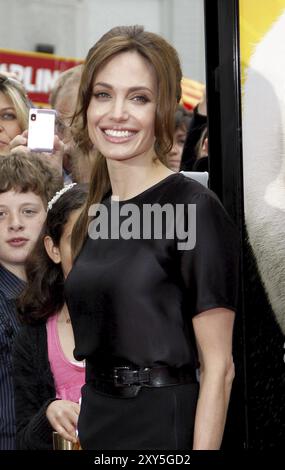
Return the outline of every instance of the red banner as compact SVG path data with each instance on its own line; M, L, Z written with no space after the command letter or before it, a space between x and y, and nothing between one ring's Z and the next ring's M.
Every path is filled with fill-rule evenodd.
M60 73L67 69L83 62L81 59L64 58L51 54L30 52L16 51L5 49L0 49L0 72L8 72L15 73L17 77L24 85L32 102L38 106L48 106L49 93Z

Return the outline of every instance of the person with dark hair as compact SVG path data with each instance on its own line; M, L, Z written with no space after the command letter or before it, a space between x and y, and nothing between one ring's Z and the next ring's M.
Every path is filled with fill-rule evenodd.
M178 105L177 109L175 113L175 128L173 140L173 145L171 149L168 154L167 163L169 168L174 171L180 171L181 161L184 145L186 140L187 130L190 124L191 120L192 113L184 108L182 105Z
M11 353L14 337L19 328L19 324L16 313L16 301L24 287L26 279L25 270L25 265L27 257L37 240L46 216L46 209L48 200L51 196L62 184L62 178L52 169L48 163L42 160L38 154L34 154L29 157L21 154L8 154L0 158L0 450L13 450L15 446L15 423L14 400L12 378L13 374L11 359Z
M180 170L187 171L208 171L208 139L207 140L207 149L203 148L204 155L200 154L203 147L207 130L207 114L206 91L204 91L203 98L201 102L194 108L192 118L188 130L182 154L181 161ZM204 160L198 161L201 157ZM207 154L206 156L205 150Z
M181 98L181 69L177 52L165 39L138 26L122 26L111 29L89 50L82 73L77 112L82 121L78 129L78 141L82 147L89 148L94 144L98 152L91 177L88 200L74 228L72 239L74 263L65 284L66 299L72 322L75 340L74 356L78 360L86 359L86 383L82 390L82 401L78 423L79 440L83 449L218 449L221 443L234 371L232 355L232 334L237 301L238 241L236 230L217 197L209 190L195 181L166 167L167 155L173 144L175 110ZM195 374L199 364L200 388Z
M208 131L207 127L205 127L198 142L196 146L196 159L192 167L192 171L198 171L202 172L205 171L209 171L209 166L208 145Z
M26 264L27 285L18 302L20 317L24 325L15 340L13 354L16 421L17 430L16 441L18 449L52 449L52 435L53 429L68 441L76 442L76 430L80 404L81 388L85 381L85 364L75 361L73 356L74 340L69 314L64 299L63 283L71 267L71 256L70 241L73 225L81 210L86 198L87 190L79 185L70 184L59 191L48 204L48 212L46 222L38 241Z

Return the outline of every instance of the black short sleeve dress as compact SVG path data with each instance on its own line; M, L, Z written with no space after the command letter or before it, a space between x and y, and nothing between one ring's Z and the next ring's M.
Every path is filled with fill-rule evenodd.
M130 365L141 367L192 365L194 370L198 365L191 317L206 310L222 307L235 311L237 302L238 256L238 242L236 230L217 197L209 190L181 174L172 174L134 198L120 202L106 198L104 204L108 213L104 229L98 225L104 238L92 239L89 235L65 284L66 298L74 330L76 359L102 367ZM87 449L179 449L191 447L196 403L198 390L197 384L188 384L157 389L143 388L137 397L125 399L111 397L97 392L90 380L83 388L82 404L79 422L79 434L82 446ZM159 207L165 207L168 217L162 215L159 222ZM152 221L147 215L150 208L154 209ZM118 222L119 230L114 230L114 220ZM126 239L129 231L134 238ZM88 231L93 237L91 224ZM108 230L106 234L106 223L108 218ZM174 210L172 218L170 205Z

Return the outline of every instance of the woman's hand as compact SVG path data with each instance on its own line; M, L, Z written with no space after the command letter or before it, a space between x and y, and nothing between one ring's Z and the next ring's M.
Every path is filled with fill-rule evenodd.
M19 151L21 151L25 153L29 153L30 151L27 146L27 142L28 132L26 129L23 133L18 135L12 139L9 145L10 145L10 147L11 153Z
M80 411L80 405L71 401L65 400L55 400L47 407L46 414L47 418L54 430L58 432L62 437L74 443L77 443L76 431L79 413Z
M52 153L42 152L36 152L48 161L52 167L56 169L62 175L63 162L64 148L64 144L56 134L54 137L54 147ZM21 152L28 154L32 151L27 147L28 137L28 132L26 129L23 133L15 137L10 143L10 147L11 153Z

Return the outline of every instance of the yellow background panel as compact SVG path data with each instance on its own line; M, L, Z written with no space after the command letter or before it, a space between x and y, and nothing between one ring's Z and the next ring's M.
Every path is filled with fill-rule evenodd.
M281 14L285 8L285 0L239 0L240 44L242 83L244 82L244 74L245 70L248 65L251 56L256 46L269 29L272 24Z

